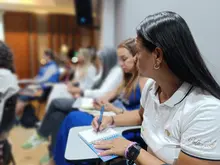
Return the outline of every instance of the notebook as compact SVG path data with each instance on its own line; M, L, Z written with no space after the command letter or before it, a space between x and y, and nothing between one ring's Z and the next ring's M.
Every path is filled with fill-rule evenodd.
M96 133L93 129L91 129L80 132L79 133L80 138L96 153L103 162L106 162L119 156L114 155L104 156L100 156L97 154L104 150L96 149L93 144L98 141L106 140L110 140L114 139L118 137L121 137L121 135L113 129L111 128L110 128L100 132Z

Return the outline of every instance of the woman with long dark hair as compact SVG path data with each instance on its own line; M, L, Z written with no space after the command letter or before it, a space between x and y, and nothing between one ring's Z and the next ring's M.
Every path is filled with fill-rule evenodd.
M110 141L98 142L95 147L106 150L99 155L107 155L114 154L122 156L129 160L129 164L137 163L143 165L159 165L166 164L191 165L199 164L200 165L215 165L220 164L220 124L219 120L220 116L220 87L214 79L205 64L189 29L184 19L175 12L166 12L160 12L145 18L137 28L137 35L136 44L138 51L137 57L138 61L137 65L141 75L152 78L145 85L142 93L141 104L141 109L138 111L134 111L119 115L110 117L104 117L100 127L100 131L110 125L120 126L137 125L142 125L141 136L148 146L147 151L145 146L141 146L137 143L120 138ZM98 128L97 118L94 119L92 124L95 130Z

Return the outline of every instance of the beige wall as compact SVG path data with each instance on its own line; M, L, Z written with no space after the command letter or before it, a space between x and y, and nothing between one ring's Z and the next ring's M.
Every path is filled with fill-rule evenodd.
M30 12L41 13L50 13L75 14L73 1L71 0L12 0L0 0L0 8L1 10L14 11Z
M48 33L47 20L47 16L45 15L38 15L37 18L38 35L38 59L40 59L43 54L43 53L45 49L48 49L48 36L47 31Z

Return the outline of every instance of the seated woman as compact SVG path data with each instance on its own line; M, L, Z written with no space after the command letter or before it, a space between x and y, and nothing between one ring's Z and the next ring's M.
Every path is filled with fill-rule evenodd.
M47 140L50 135L52 136L52 140L51 145L49 148L50 153L51 152L54 145L55 145L57 132L58 132L60 125L68 113L75 110L72 106L74 102L74 98L70 98L72 99L56 99L52 101L45 116L41 125L36 134L32 136L24 143L22 147L26 149L29 149L39 145L46 140ZM102 65L103 70L101 78L94 84L93 89L89 89L85 90L85 94L87 92L91 94L94 93L95 98L100 95L95 95L98 92L101 96L110 91L116 88L122 81L123 73L121 69L118 65L117 55L115 49L105 48L98 55L100 58Z
M28 85L25 89L21 90L16 107L16 113L19 117L23 112L24 108L28 103L30 101L38 99L46 99L46 98L50 91L52 82L53 83L57 83L59 80L59 70L57 65L53 58L55 58L53 53L51 50L47 50L44 52L43 59L43 65L40 69L37 76L32 80L29 80L27 81L33 85Z
M105 98L108 100L113 98L119 94L121 94L117 97L121 100L121 104L114 104L117 102L113 102L113 105L108 102L109 101L103 100L99 100L95 103L100 106L105 105L105 111L112 111L118 114L122 114L126 111L136 110L140 108L140 101L141 91L146 81L145 78L138 77L138 72L136 68L136 61L135 56L137 52L136 50L135 39L127 39L121 43L118 47L117 52L119 59L119 63L122 68L124 72L124 80L120 87L121 90L115 90L115 92L108 94ZM57 138L56 146L54 152L54 159L57 164L63 164L61 165L70 164L65 161L64 155L66 146L66 144L69 130L73 127L81 126L90 125L93 119L96 114L92 113L91 114L84 112L78 111L74 111L67 116L63 123ZM52 159L51 162L52 164Z
M91 88L97 80L97 76L99 76L99 73L97 69L92 62L92 55L90 49L85 48L81 48L78 53L78 55L73 57L73 55L71 56L74 58L71 58L72 63L72 67L76 67L73 69L75 70L73 78L69 82L65 83L61 83L54 85L52 90L49 96L46 107L46 111L47 111L51 103L54 99L63 98L71 98L75 97L70 94L67 90L73 86L78 86L83 89L91 89ZM70 54L73 54L75 53L72 51L68 53ZM73 60L76 59L76 61ZM67 55L70 56L72 55Z
M204 62L191 33L184 19L179 15L173 12L162 12L146 17L137 28L138 67L141 75L152 78L148 80L143 90L141 100L141 107L139 111L134 111L111 117L103 117L100 131L110 125L121 126L138 125L142 124L141 135L148 146L147 151L137 143L125 139L119 138L112 141L103 141L95 144L96 148L106 150L100 154L101 156L114 154L125 157L131 164L135 163L141 165L160 165L164 164L187 165L220 165L220 124L219 120L220 116L220 87L212 76ZM92 124L95 130L99 127L97 121L96 117Z
M77 65L77 61L74 61L74 59L77 59L77 52L74 51L74 49L70 49L66 54L64 54L62 58L60 58L62 62L61 63L60 69L62 70L62 74L60 76L60 82L64 82L65 83L73 79L76 66Z

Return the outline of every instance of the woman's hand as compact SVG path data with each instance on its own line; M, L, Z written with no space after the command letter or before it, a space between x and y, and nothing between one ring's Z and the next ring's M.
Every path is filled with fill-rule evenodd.
M107 102L109 102L101 98L99 98L94 100L94 105L95 109L98 109L96 110L101 109L101 105L102 106Z
M98 99L94 99L93 104L93 105L96 110L100 110L102 105L104 105L100 102L99 101Z
M95 143L94 147L98 149L102 149L106 150L98 154L101 156L105 156L115 154L113 155L123 156L125 155L125 151L126 149L132 142L127 140L123 138L117 138L111 141L103 141Z
M109 102L109 97L105 96L101 97L97 99L99 102L104 102L102 103L106 102Z
M123 111L119 108L118 108L112 104L108 102L107 101L104 105L105 111L114 112L117 114L121 113Z
M118 108L112 104L107 101L105 101L97 99L98 100L94 100L94 104L93 104L95 109L98 110L100 110L102 105L103 107L104 105L105 111L112 112L116 112L114 113L118 114L122 112L122 109Z
M94 131L98 132L99 131L101 131L107 128L113 124L114 124L113 121L113 117L109 116L103 116L101 126L100 124L100 128L98 122L99 116L97 116L93 119L92 124L92 126L94 130ZM98 129L99 127L99 130Z

